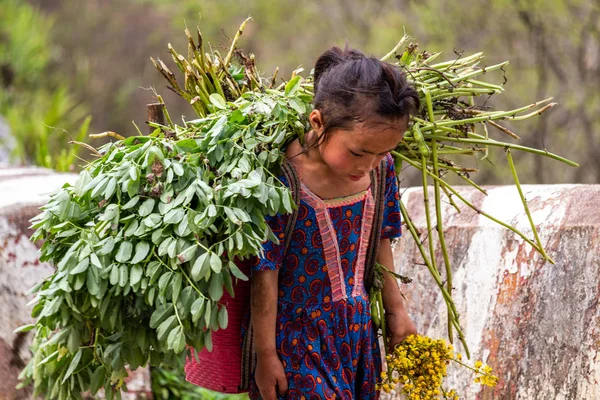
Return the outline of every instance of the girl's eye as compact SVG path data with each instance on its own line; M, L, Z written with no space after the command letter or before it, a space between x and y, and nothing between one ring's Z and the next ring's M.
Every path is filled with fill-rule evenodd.
M352 151L350 151L351 154L356 157L362 157L362 155L354 152Z

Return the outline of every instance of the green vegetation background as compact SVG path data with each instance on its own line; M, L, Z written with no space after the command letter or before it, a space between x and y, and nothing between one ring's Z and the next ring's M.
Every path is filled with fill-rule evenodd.
M185 51L184 27L200 25L206 41L219 48L226 48L237 27L250 14L253 18L241 40L244 51L256 54L260 70L270 75L277 65L281 68L280 76L286 78L298 65L309 71L316 57L329 46L347 44L375 55L382 55L393 47L405 29L425 50L443 51L446 59L455 57L454 52L486 52L489 65L508 59L506 94L491 99L487 104L499 109L514 107L552 96L560 103L544 116L511 127L521 134L523 144L548 149L580 162L582 167L574 169L540 157L521 154L517 162L523 183L596 183L600 175L600 141L598 108L600 101L600 7L597 1L557 0L506 0L447 2L440 0L407 1L377 0L282 1L182 0L32 0L28 1L0 0L0 7L0 105L0 114L9 124L17 143L12 159L21 163L32 163L62 170L81 163L67 157L68 150L76 150L68 140L87 140L83 117L89 113L92 117L90 134L111 130L126 135L135 133L132 120L142 127L146 117L145 105L153 100L150 86L165 96L172 115L193 118L191 109L166 89L162 79L148 60L152 56L171 62L166 46L169 42L181 51ZM497 164L471 162L481 169L474 180L483 184L511 183L502 154L497 155ZM406 172L404 185L413 184L411 173ZM502 83L503 76L497 74L492 79ZM87 158L87 152L80 149L79 155Z
M240 42L246 52L256 54L259 69L269 76L278 65L281 77L286 78L300 65L308 72L319 54L332 45L349 45L379 57L390 50L406 30L420 45L422 50L445 52L442 59L452 59L458 53L484 52L490 65L508 59L506 94L490 99L486 104L498 109L508 109L553 96L560 105L543 116L510 127L520 134L524 145L545 148L579 162L582 166L576 169L524 153L517 160L521 183L598 183L600 176L600 66L600 4L596 1L568 0L503 0L450 2L439 0L330 0L326 1L218 0L0 0L0 117L9 125L13 138L0 142L0 146L12 146L12 163L39 165L63 171L78 169L89 156L88 151L68 141L88 142L96 146L103 142L92 142L86 135L111 130L127 136L135 133L132 120L145 132L146 104L153 101L151 86L164 96L172 116L194 117L192 109L166 89L162 78L148 60L157 56L171 65L166 45L169 41L178 51L185 52L184 26L200 26L205 38L214 47L225 49L240 23L249 15L253 17ZM156 398L184 398L187 390L193 398L223 398L182 385L180 378L168 371L156 371L154 377ZM471 161L472 165L482 169L473 180L483 185L512 183L502 155L491 152L490 162ZM409 171L403 171L402 185L407 186L418 183ZM491 79L501 83L504 77L497 74ZM177 397L169 390L182 391Z

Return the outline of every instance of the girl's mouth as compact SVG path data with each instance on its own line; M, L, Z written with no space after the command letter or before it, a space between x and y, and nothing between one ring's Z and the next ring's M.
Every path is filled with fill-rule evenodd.
M349 175L350 180L354 181L358 181L362 179L365 176L363 175Z

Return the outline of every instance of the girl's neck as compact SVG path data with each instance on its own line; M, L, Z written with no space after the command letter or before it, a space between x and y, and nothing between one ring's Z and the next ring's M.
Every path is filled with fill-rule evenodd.
M363 182L349 183L342 183L331 170L329 166L324 162L319 149L318 139L312 130L306 134L305 146L303 146L298 139L294 140L286 149L286 157L299 175L300 179L308 189L318 196L323 199L350 196L367 189L371 180L367 177Z

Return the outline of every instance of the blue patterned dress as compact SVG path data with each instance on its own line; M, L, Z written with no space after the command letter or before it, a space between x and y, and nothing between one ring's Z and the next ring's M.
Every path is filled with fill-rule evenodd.
M283 252L283 241L276 245L269 241L264 244L264 256L256 260L253 270L280 270L276 332L277 351L285 370L289 387L286 399L374 399L379 397L375 387L381 368L381 356L378 341L370 317L370 302L363 282L367 241L372 227L374 208L374 200L370 189L352 196L322 200L302 184L298 217L287 254ZM388 154L384 217L381 238L397 238L401 235L398 187L392 157ZM276 235L282 240L289 215L277 215L266 220ZM250 386L250 399L260 399L257 386L252 379ZM289 183L281 178L285 185Z

